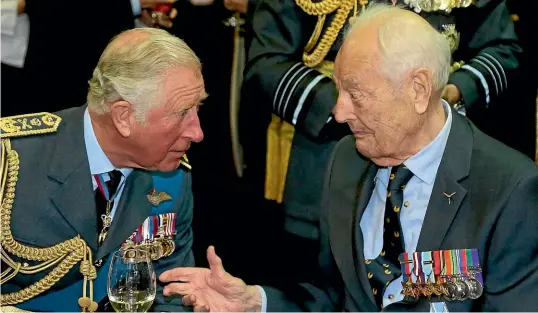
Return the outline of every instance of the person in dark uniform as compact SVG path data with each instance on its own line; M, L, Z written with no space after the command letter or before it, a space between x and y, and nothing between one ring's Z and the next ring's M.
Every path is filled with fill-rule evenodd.
M175 294L184 295L184 304L193 305L195 311L228 312L413 312L532 311L538 306L538 275L538 228L538 167L529 158L486 135L441 97L448 80L451 62L450 48L444 37L425 20L414 13L384 4L371 7L358 17L347 35L335 61L334 78L339 94L333 111L338 123L346 123L354 132L338 142L330 158L328 168L323 180L323 204L320 216L320 244L319 267L313 283L284 283L275 288L249 285L226 272L213 247L208 248L209 268L177 268L163 273L160 280L171 283L164 288L165 295ZM259 271L267 270L255 263Z
M200 142L203 137L197 113L200 102L206 96L199 59L184 42L161 29L143 28L124 32L113 40L102 55L90 81L88 104L54 113L39 113L0 118L2 151L1 160L2 247L1 312L18 310L64 312L107 310L107 277L112 253L122 248L138 247L150 251L156 275L170 268L195 264L192 251L193 236L191 226L193 212L192 179L185 153L193 142ZM165 299L162 294L162 283L157 285L152 311L179 311L183 309L180 299Z
M283 204L284 215L285 240L274 240L274 224L266 231L268 240L276 245L274 249L284 249L286 257L271 259L271 268L286 268L290 271L284 276L307 280L316 264L319 212L322 179L329 155L337 141L351 132L346 126L338 125L330 113L338 96L332 79L332 62L341 44L343 35L350 19L364 9L369 1L357 0L295 0L266 1L261 0L254 10L252 21L253 37L244 74L242 117L242 131L247 169L258 187L265 183L265 197ZM446 101L479 125L488 108L501 107L499 101L505 92L515 85L514 78L518 70L518 58L521 52L511 19L504 0L458 1L426 1L380 0L407 8L424 17L436 29L444 34L450 44L453 58L452 73L443 95ZM502 106L506 110L518 110L515 106ZM260 153L266 149L266 160ZM265 175L265 182L261 182L260 175ZM262 139L266 133L267 143ZM279 252L275 256L283 255Z

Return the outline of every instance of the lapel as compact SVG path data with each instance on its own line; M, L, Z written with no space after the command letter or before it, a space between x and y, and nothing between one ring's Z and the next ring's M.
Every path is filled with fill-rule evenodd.
M372 163L361 158L357 152L353 143L354 139L350 137L337 146L338 152L335 156L329 189L331 204L329 216L329 228L331 248L343 280L353 298L356 303L361 303L364 298L363 291L375 303L370 291L362 253L363 248L362 235L358 222L367 205L374 187L374 180L377 167ZM375 310L375 306L370 309Z
M56 144L49 166L48 177L59 183L59 188L51 195L51 201L57 209L66 220L95 252L97 249L97 216L95 204L93 197L93 190L89 166L87 158L84 136L83 117L86 106L69 110L64 117L61 127L58 131Z
M468 121L453 110L452 113L453 118L450 132L441 163L439 167L423 224L417 247L417 251L428 251L439 250L452 222L458 211L466 195L467 191L459 182L469 175L473 144L473 134ZM450 202L447 195L451 195Z
M134 170L128 177L114 216L113 221L108 232L107 237L95 255L95 261L102 258L117 248L144 222L147 217L151 215L152 207L146 196L150 192L153 187L153 182L152 177L149 172L141 170Z

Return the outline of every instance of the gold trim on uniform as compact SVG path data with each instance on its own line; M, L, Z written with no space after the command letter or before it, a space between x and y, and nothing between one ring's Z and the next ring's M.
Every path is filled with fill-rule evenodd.
M56 132L59 125L62 119L58 116L50 113L43 112L39 113L33 113L0 118L0 134L2 138L15 137L42 134Z
M190 164L186 154L185 154L180 158L179 163L179 165L183 165L185 167L190 170L192 169L192 166Z
M472 0L405 0L406 4L413 8L416 13L420 13L422 11L427 12L444 11L450 13L453 9L458 8L467 8L476 1Z
M80 262L80 271L84 278L82 296L77 300L84 312L97 310L98 305L93 299L93 281L97 276L95 267L92 263L92 252L85 242L78 236L53 246L44 248L38 248L24 245L16 241L11 232L11 213L15 199L15 191L18 178L18 171L20 162L18 153L11 148L10 138L1 138L2 146L0 168L1 187L0 192L2 229L1 233L0 260L6 265L0 276L0 286L20 274L25 275L33 275L54 267L47 275L31 285L13 293L1 293L0 300L2 306L22 303L48 290L66 275L76 264ZM9 134L4 137L23 136L42 133L50 133L56 130L61 120L58 116L46 113L39 113L15 117L1 118L1 129ZM42 262L33 266L24 266L29 260ZM15 260L7 253L19 257L23 263ZM38 129L28 129L28 122ZM87 285L89 285L89 298L87 294Z
M442 33L445 37L449 43L451 54L452 54L458 49L460 41L460 34L456 29L456 25L454 24L444 24L446 25L442 25L443 29Z

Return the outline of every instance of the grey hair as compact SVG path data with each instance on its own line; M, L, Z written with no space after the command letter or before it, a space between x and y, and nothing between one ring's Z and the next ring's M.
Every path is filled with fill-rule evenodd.
M403 7L377 3L371 3L364 12L357 16L353 24L348 30L346 36L352 33L354 29L372 22L375 18L384 15L390 16L380 24L378 31L378 42L381 54L381 69L384 75L395 84L401 83L404 75L413 69L426 68L432 71L434 89L437 91L443 88L447 84L450 71L451 57L451 52L448 40L438 31L429 25L425 25L417 14L418 19L411 18L406 14L401 14Z
M100 115L109 111L111 104L117 101L124 100L130 103L134 108L136 120L144 122L148 111L153 107L162 104L164 100L161 90L164 77L163 72L168 69L179 66L188 66L201 72L201 64L193 50L182 40L161 29L149 28L127 30L115 37L102 54L89 82L89 89L87 100L89 108ZM115 44L131 32L138 32L140 36L134 35L131 41L120 44Z

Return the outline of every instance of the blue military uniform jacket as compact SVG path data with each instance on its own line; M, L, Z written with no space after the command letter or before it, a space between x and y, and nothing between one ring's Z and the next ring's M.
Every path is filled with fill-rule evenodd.
M145 244L143 240L157 236L159 232L168 231L169 235L162 238L168 243L157 245L156 238L145 247L158 246L153 261L157 277L166 270L180 266L193 266L191 221L193 212L190 166L185 157L182 161L182 166L170 173L153 172L135 170L128 176L111 226L105 241L98 247L97 216L89 167L84 143L83 118L85 106L61 111L55 114L42 113L2 118L0 124L3 148L2 163L2 202L3 231L2 236L2 285L1 304L32 311L80 311L79 300L83 295L83 279L93 280L93 306L87 309L94 309L107 296L107 279L110 255L124 245L136 245ZM152 310L165 311L182 311L181 299L165 299L162 291L163 285L157 280L157 291ZM59 261L48 268L38 266L54 260ZM152 228L140 227L151 222ZM90 297L88 286L85 296Z

